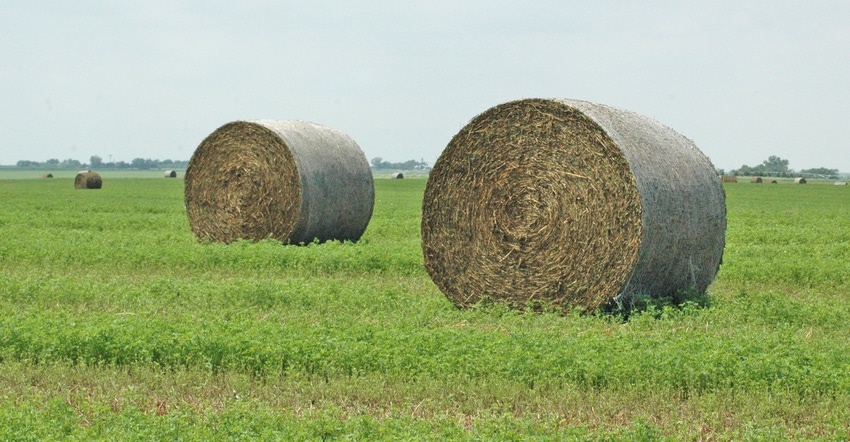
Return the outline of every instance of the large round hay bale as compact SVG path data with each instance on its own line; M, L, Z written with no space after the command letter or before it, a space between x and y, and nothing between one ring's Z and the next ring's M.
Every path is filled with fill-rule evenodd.
M752 183L763 183L763 178L761 177L752 177L750 181Z
M725 241L725 194L711 162L690 140L655 121L632 112L593 103L563 99L526 99L498 105L475 117L452 138L431 171L424 194L421 230L425 266L434 282L457 306L466 307L485 299L507 302L514 307L549 305L566 309L576 306L592 309L630 300L633 295L674 296L687 289L704 292L719 268Z
M75 189L98 189L102 188L102 177L97 172L87 171L80 171L75 177Z
M806 179L802 177L797 177L799 178L795 178L794 182L796 183L794 184L805 184L807 183Z
M374 186L370 166L359 146L342 132L310 122L298 121L258 120L231 122L220 127L203 140L191 157L184 176L186 209L192 231L200 239L229 243L239 239L259 240L271 238L294 244L331 240L357 240L365 230L371 217L374 203Z
M177 176L177 172L174 170L166 170L164 174L164 177L167 178L176 178Z
M403 179L404 177L403 173L399 172L396 172L392 174L392 178L395 179Z
M731 175L723 175L721 181L724 183L737 183L738 181L737 176Z
M54 177L52 173L47 173L43 175L42 178L52 178Z

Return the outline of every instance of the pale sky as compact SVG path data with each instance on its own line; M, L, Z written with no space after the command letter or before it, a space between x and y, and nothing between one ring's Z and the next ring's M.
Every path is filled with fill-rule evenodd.
M652 117L694 141L719 169L758 165L773 154L789 160L791 169L827 167L850 173L850 0L576 1L234 1L78 1L0 0L0 164L11 165L19 160L76 159L86 163L93 154L107 161L131 161L135 158L188 160L199 143L219 126L235 120L260 119L307 120L343 131L357 142L369 160L376 157L395 162L421 158L433 163L453 136L474 116L500 103L523 98L571 98L620 107Z

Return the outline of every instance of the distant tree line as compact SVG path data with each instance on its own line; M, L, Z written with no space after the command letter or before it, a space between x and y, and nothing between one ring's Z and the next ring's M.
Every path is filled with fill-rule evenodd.
M89 168L94 169L184 169L188 164L188 160L156 160L139 158L135 158L129 163L123 161L113 162L104 162L101 157L95 155L90 157L89 163L81 163L80 161L72 159L66 159L61 161L57 159L49 159L44 162L22 160L17 162L16 166L20 168L45 169L85 169Z
M391 162L385 161L380 157L376 157L371 160L372 169L393 169L408 170L423 169L427 170L431 167L423 160L418 161L414 160L410 160L403 162Z
M839 173L838 169L820 168L805 169L798 171L789 168L789 161L776 156L771 156L761 164L751 167L747 165L742 165L739 169L735 169L728 172L728 175L743 176L772 176L785 177L808 176L821 176L825 178L837 178ZM718 173L722 175L727 173L722 169L718 169Z

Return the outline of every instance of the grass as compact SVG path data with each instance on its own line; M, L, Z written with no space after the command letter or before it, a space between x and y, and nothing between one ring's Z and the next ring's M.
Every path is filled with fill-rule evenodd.
M847 295L850 278L850 191L847 187L727 184L728 225L725 259L706 305L652 306L625 321L613 315L517 313L495 304L459 311L434 287L423 267L419 239L419 214L425 179L377 179L375 215L360 242L287 247L272 241L240 242L227 246L194 241L182 203L182 181L128 177L105 180L101 190L74 190L71 177L50 180L0 179L0 338L0 440L83 439L155 439L388 440L449 439L632 440L847 439L850 435L850 363Z

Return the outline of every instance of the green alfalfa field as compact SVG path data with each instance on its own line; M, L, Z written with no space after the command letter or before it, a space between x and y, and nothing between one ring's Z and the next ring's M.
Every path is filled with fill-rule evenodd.
M284 246L271 240L227 245L197 242L190 231L183 204L183 179L166 179L153 172L148 176L105 176L102 190L74 190L72 178L0 180L0 440L595 440L845 440L850 438L850 205L850 186L726 183L728 215L727 244L721 269L708 294L680 307L660 303L628 316L588 312L522 313L491 304L460 311L434 286L423 267L418 226L425 179L376 179L376 211L360 242Z

